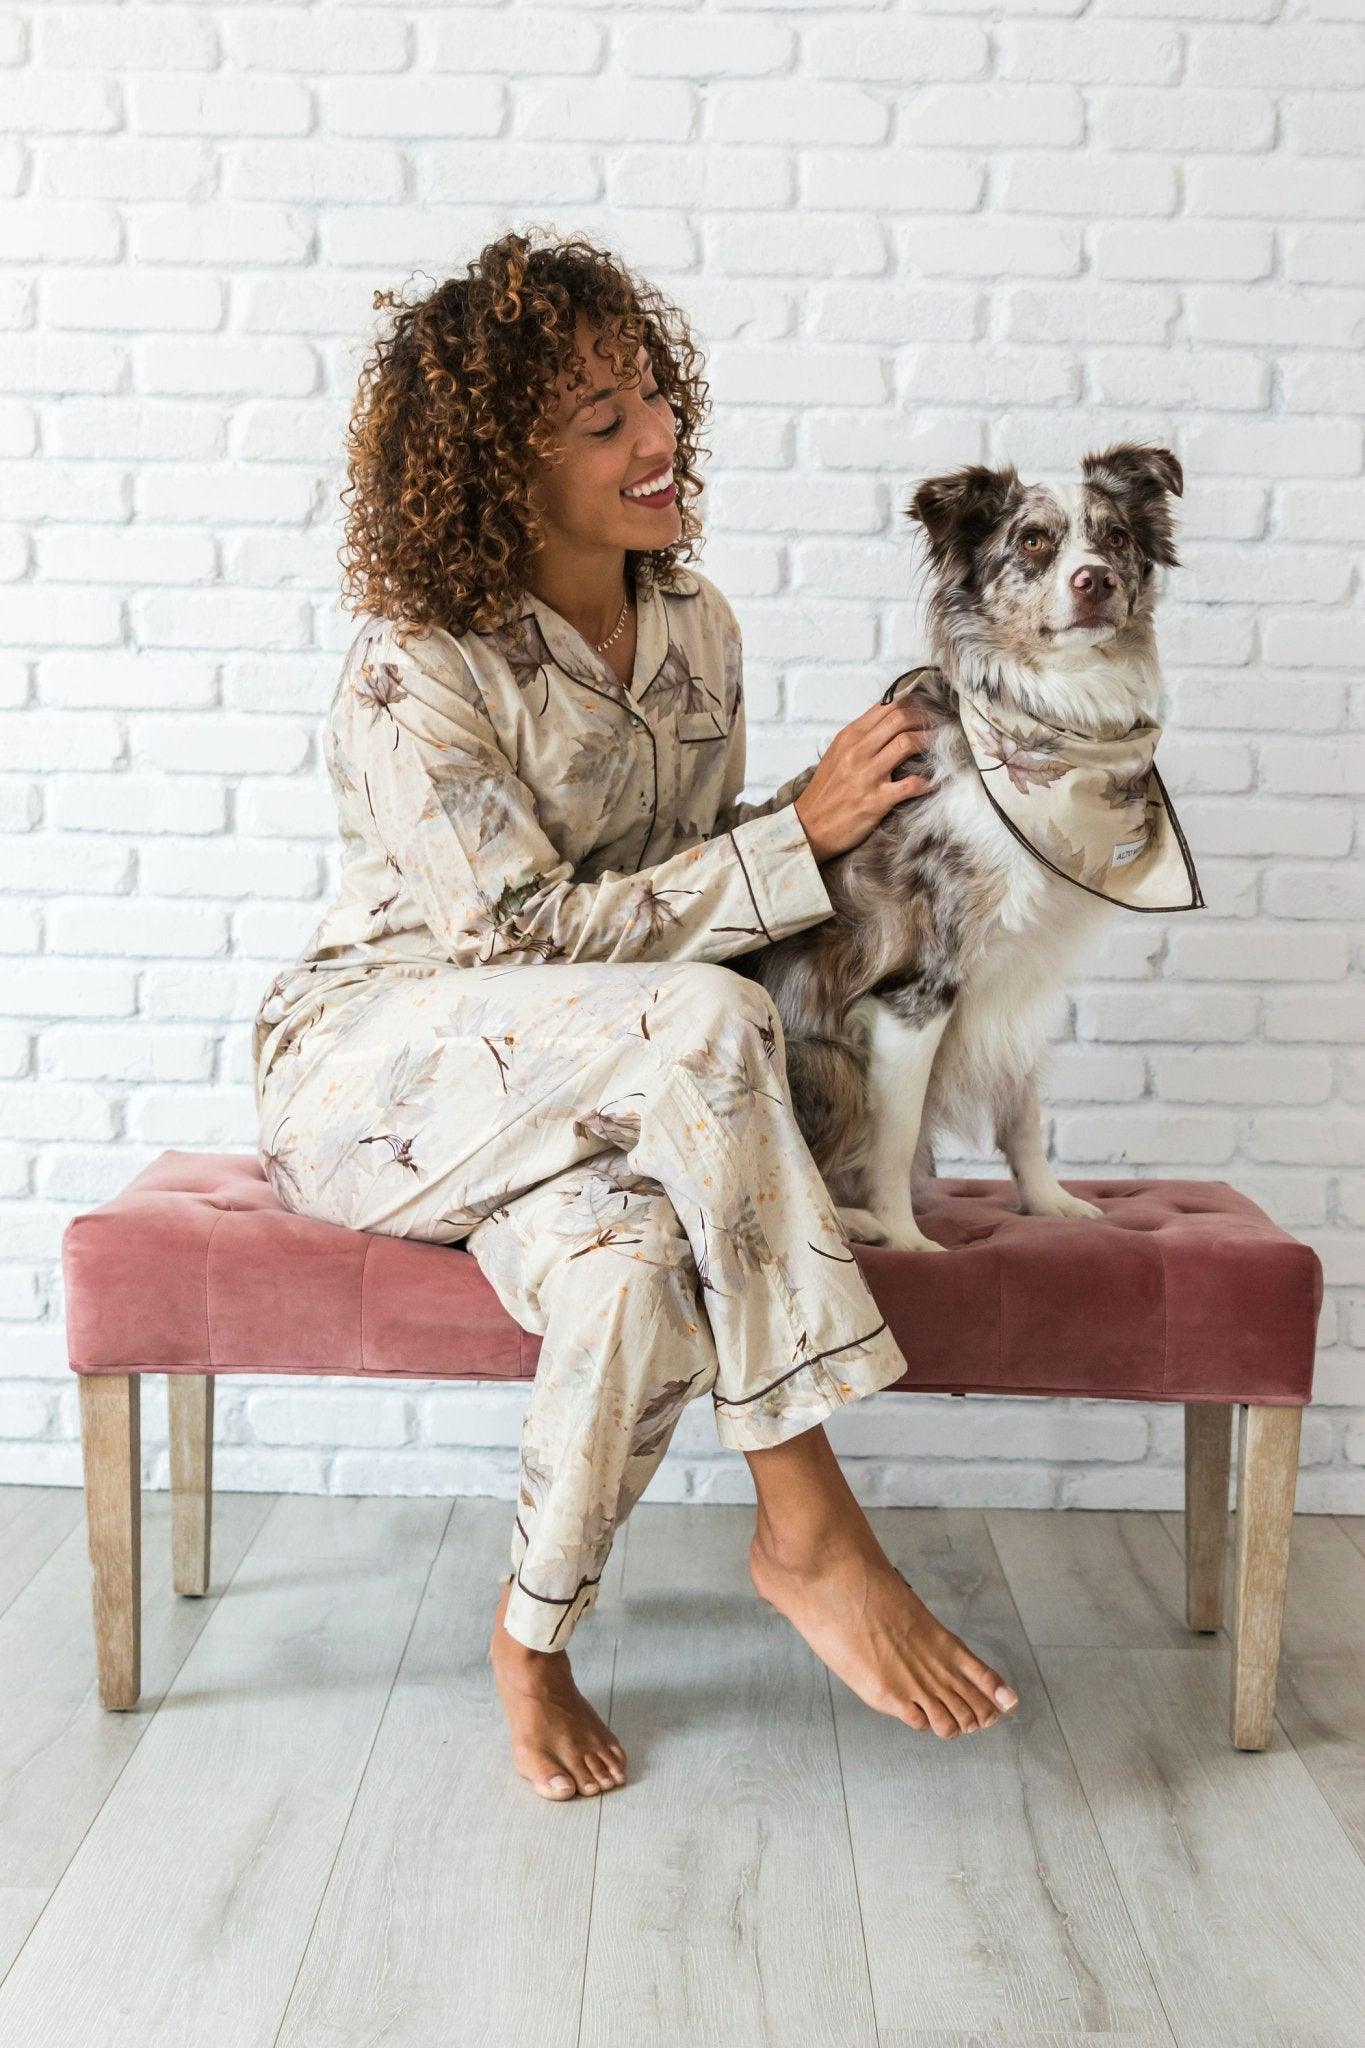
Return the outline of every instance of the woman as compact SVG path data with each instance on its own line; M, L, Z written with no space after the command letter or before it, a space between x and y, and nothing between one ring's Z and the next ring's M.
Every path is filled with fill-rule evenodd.
M266 992L253 1035L262 1163L285 1206L360 1229L467 1245L511 1315L544 1338L521 1438L519 1502L490 1651L518 1770L545 1796L570 1798L625 1782L623 1746L574 1685L564 1645L595 1597L613 1534L649 1482L687 1401L710 1393L720 1440L746 1454L759 1501L750 1561L753 1583L862 1699L944 1738L991 1723L1017 1702L1000 1677L935 1620L879 1548L820 1427L828 1412L901 1379L907 1364L874 1303L791 1110L780 1021L765 990L722 962L832 914L818 863L860 841L888 808L926 785L890 774L921 742L903 705L874 705L766 804L739 803L745 770L739 627L719 590L681 563L692 551L705 387L685 320L659 295L581 237L537 246L512 233L418 303L404 306L365 366L349 439L347 591L361 617L327 721L326 756L341 819L343 887L297 964Z

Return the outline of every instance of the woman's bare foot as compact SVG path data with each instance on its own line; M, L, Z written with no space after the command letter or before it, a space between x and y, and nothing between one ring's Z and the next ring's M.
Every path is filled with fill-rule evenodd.
M625 1750L573 1681L567 1652L542 1652L528 1647L507 1632L503 1623L511 1582L504 1585L497 1609L490 1653L494 1675L508 1723L515 1769L545 1798L560 1800L611 1789L625 1782Z
M785 1554L761 1521L750 1546L750 1574L758 1593L788 1619L827 1666L870 1706L948 1739L992 1725L1017 1704L1017 1696L1004 1680L937 1620L874 1541L847 1540L804 1555Z

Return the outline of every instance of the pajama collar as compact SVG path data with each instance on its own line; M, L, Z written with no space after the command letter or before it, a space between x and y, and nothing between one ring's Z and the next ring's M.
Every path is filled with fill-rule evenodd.
M1004 824L1048 869L1088 891L1133 911L1175 911L1205 906L1197 875L1181 826L1153 760L1162 725L1142 718L1122 734L1097 737L1061 727L959 688L952 691L958 718L987 797Z
M666 590L656 581L646 595L637 592L638 605L636 646L632 676L626 690L631 700L641 699L667 660L671 635L667 601L695 596L700 588L696 578L684 569L676 569ZM618 698L624 687L604 660L568 621L532 593L526 591L518 618L535 620L556 665L570 675L588 675Z

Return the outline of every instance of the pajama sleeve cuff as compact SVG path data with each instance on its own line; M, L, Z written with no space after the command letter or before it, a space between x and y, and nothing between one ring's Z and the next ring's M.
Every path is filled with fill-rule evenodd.
M820 869L793 802L775 811L748 820L733 828L731 833L756 911L771 943L833 914L833 905L824 884Z

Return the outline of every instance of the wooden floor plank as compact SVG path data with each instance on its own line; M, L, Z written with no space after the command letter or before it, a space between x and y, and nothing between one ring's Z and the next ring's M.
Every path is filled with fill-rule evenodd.
M1266 1752L1238 1753L1227 1742L1225 1674L1220 1661L1194 1650L1043 1649L1038 1652L1041 1668L1180 2048L1279 2042L1359 2045L1365 1998L1365 1870L1292 1746L1278 1727Z
M746 1569L753 1508L643 1504L632 1516L611 1722L630 1759L631 1781L603 1799L579 2048L788 2048L874 2048L875 2034L827 1673L787 1623L757 1597Z
M1358 1853L1365 1859L1365 1554L1357 1549L1348 1531L1330 1516L1300 1516L1294 1519L1277 1706L1278 1719Z
M34 1487L8 1485L0 1487L0 1617L78 1524L84 1520L84 1490L76 1487Z
M612 1794L548 1802L514 1771L488 1653L494 1611L508 1559L512 1507L501 1500L457 1500L355 1804L279 2036L279 2048L346 2048L383 2041L384 2048L430 2048L437 2042L475 2042L571 2048L576 2038L600 1811ZM632 1524L614 1543L596 1605L572 1636L572 1665L579 1687L607 1718L619 1609L619 1579Z
M148 1493L144 1502L143 1583L143 1694L136 1710L107 1714L97 1700L87 1536L82 1518L0 1620L0 1978L7 1972L124 1767L143 1737L162 1697L205 1625L252 1538L273 1505L273 1495L225 1495L217 1528L217 1565L209 1595L197 1600L176 1599L171 1586L169 1495Z
M883 2029L880 2034L880 2048L1168 2048L1172 2038L1168 2031L1157 2034L1105 2034L1003 2029L993 2027L988 2030L957 2030Z
M881 1510L871 1517L884 1548L936 1614L1007 1677L1020 1696L1020 1707L991 1729L947 1743L874 1711L836 1681L836 1710L880 2040L916 2042L975 2028L993 2044L1054 2037L1170 2041L1156 1991L1031 1654L982 1516L970 1511Z
M204 2048L268 2048L274 2037L448 1513L446 1501L295 1497L274 1506L239 1568L229 1598L218 1603L0 1990L0 2048Z
M1048 1513L1010 1510L987 1512L986 1522L1030 1642L1035 1646L1181 1647L1217 1639L1193 1636L1185 1623L1184 1556L1158 1513L1072 1510Z

